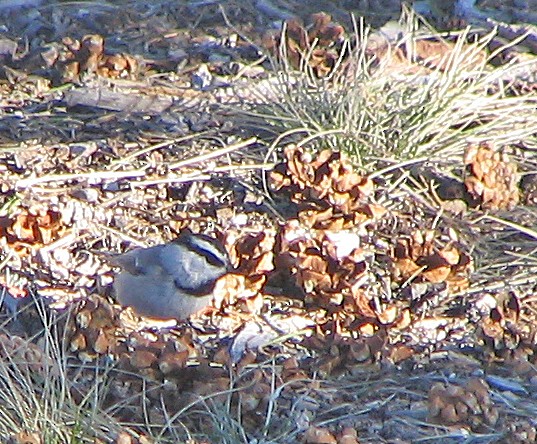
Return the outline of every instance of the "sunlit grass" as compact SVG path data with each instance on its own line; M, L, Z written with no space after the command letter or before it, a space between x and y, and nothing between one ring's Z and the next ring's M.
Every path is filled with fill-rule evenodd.
M508 96L503 80L513 78L515 72L537 62L513 63L495 67L487 62L497 54L487 54L487 45L494 36L494 31L468 44L470 30L462 32L454 46L436 66L444 66L445 70L431 67L426 60L412 63L415 72L395 58L395 47L404 47L408 54L428 29L419 32L417 18L409 13L402 19L405 32L379 61L371 57L370 42L377 38L369 30L356 34L354 40L359 42L352 50L345 69L328 80L315 78L305 69L301 72L293 71L287 63L280 63L279 80L267 96L277 97L281 100L268 100L244 113L244 118L264 122L264 128L276 135L287 131L299 129L308 136L315 135L313 147L327 147L348 152L357 164L367 170L375 169L380 159L398 162L425 156L429 161L448 162L455 158L460 159L466 144L491 141L500 146L536 140L537 95Z
M35 336L27 339L14 335L2 335L0 367L0 437L16 437L22 434L32 434L37 437L44 443L79 443L94 442L94 438L102 438L118 432L121 428L99 408L105 393L105 383L107 369L94 365L92 370L95 376L93 385L82 402L76 402L71 393L73 381L69 376L72 368L65 352L66 343L60 324L61 315L51 313L42 302L36 300L35 305L41 327ZM81 368L79 363L74 368ZM17 322L13 318L9 322Z

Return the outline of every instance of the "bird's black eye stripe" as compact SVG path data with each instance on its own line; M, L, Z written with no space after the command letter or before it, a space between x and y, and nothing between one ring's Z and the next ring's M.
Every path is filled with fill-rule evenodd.
M209 237L199 235L197 239L193 237L185 236L183 243L192 251L197 253L205 258L210 265L227 267L227 255L223 249L217 244L216 244L214 239Z
M194 245L192 249L204 257L210 265L219 266L226 266L226 262L221 252L217 253L204 248L199 245Z

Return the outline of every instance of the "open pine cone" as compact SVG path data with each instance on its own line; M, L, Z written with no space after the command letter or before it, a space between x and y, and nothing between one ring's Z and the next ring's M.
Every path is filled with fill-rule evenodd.
M451 384L436 383L429 392L429 414L432 419L439 423L449 425L467 425L473 430L478 431L482 429L495 424L499 417L498 411L494 405L489 394L489 386L484 380L476 378L468 380L464 387L459 385Z
M517 167L515 163L511 163L506 153L495 151L488 143L483 143L478 145L469 145L465 151L464 162L467 167L467 175L465 181L465 185L468 191L474 200L473 205L480 206L484 209L512 209L519 201L519 196Z

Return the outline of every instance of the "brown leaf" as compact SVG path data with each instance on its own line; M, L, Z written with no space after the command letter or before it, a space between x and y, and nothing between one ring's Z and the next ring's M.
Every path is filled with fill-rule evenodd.
M109 339L103 330L99 330L97 337L94 343L93 344L93 348L96 353L101 354L106 354L110 349L111 345L109 341Z
M15 444L41 444L44 442L43 441L38 433L27 432L23 431L16 434L11 437L15 441L11 441Z
M399 313L398 307L394 306L390 306L381 312L377 313L377 317L380 322L385 325L390 324L392 324L396 319Z
M458 264L461 257L459 251L452 245L446 245L441 251L440 249L439 255L445 260L447 264L452 265L456 265Z
M376 319L376 312L372 309L370 305L371 301L364 289L358 287L357 289L354 285L351 289L352 295L359 313L367 318Z
M338 437L338 444L359 444L358 433L355 428L351 427L344 427Z
M415 352L409 347L404 345L400 345L395 347L390 350L389 357L394 364L398 364L405 360L414 356Z
M181 369L185 367L189 357L189 351L186 349L179 351L170 351L165 353L159 358L158 363L159 368L165 376L177 370Z
M154 352L147 350L136 350L131 353L130 359L130 364L134 367L138 369L146 368L150 367L157 361L157 357Z
M422 272L422 276L428 281L432 283L440 283L445 282L449 275L450 275L451 269L449 266L442 266L427 270Z
M362 340L363 341L358 341L351 344L349 351L350 355L355 361L360 362L365 362L372 359L372 354L371 350L369 346L366 342Z
M337 441L334 435L327 429L319 427L310 427L304 435L304 442L308 444L337 444Z
M417 265L413 260L408 258L398 259L393 263L398 273L405 279L406 279L413 275L418 271L423 268Z

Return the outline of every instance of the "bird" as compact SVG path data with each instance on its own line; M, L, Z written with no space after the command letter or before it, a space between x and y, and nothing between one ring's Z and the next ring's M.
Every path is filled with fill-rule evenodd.
M175 319L181 321L211 304L215 285L218 279L232 270L229 257L222 245L216 239L204 234L195 234L189 231L184 231L172 242L145 248L140 248L118 255L105 255L110 263L121 268L121 272L114 278L113 287L117 301L124 307L131 307L138 315L161 320Z

